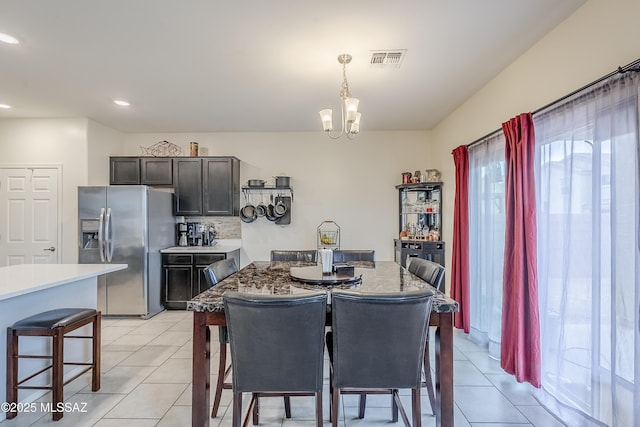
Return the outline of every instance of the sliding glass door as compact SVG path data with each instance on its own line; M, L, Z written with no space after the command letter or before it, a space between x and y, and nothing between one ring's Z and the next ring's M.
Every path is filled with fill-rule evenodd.
M640 191L638 175L638 77L630 73L612 79L547 111L534 115L537 151L536 167L538 240L538 275L540 306L542 361L542 389L537 395L544 403L571 425L631 426L640 418L636 412L639 408L638 373L640 362L638 320L640 271L638 195Z

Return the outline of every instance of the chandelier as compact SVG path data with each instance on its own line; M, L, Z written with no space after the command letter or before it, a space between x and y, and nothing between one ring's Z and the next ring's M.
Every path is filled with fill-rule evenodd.
M337 57L339 63L343 65L343 78L342 87L340 92L340 96L342 100L341 105L341 129L339 133L335 134L331 133L333 129L332 120L332 109L324 109L319 112L322 121L323 129L332 139L336 139L345 133L348 139L355 139L356 135L359 131L361 115L358 111L359 100L356 98L352 98L346 76L346 65L352 61L352 56L348 54L342 54Z

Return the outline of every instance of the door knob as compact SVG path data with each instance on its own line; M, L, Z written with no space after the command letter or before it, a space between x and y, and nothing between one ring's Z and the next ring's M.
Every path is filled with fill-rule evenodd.
M51 246L53 247L43 249L44 251L48 251L53 252L55 251L55 247Z

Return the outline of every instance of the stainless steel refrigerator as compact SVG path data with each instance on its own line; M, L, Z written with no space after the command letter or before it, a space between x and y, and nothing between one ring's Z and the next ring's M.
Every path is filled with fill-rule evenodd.
M104 315L120 315L150 317L163 310L161 302L161 257L160 250L175 245L175 221L173 215L172 194L150 188L146 186L112 186L78 187L79 263L128 263L127 269L98 276L98 307Z

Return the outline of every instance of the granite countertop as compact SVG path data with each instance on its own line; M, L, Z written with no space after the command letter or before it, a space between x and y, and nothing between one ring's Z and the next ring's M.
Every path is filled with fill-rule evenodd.
M436 290L423 280L404 269L398 264L392 261L376 262L375 268L356 266L356 274L362 274L362 283L333 286L311 285L298 282L290 278L289 268L294 265L298 266L301 264L279 263L272 265L268 262L254 262L241 270L225 279L215 286L198 295L187 303L187 310L194 311L223 311L222 302L222 294L226 291L235 291L258 294L274 294L278 295L299 294L312 291L323 290L329 291L333 288L348 288L352 290L373 293L395 292L429 288ZM457 312L459 308L458 303L441 292L437 291L433 301L433 312Z
M161 253L228 253L242 248L241 239L220 239L222 240L217 240L215 245L211 246L178 246L167 248L160 250Z

